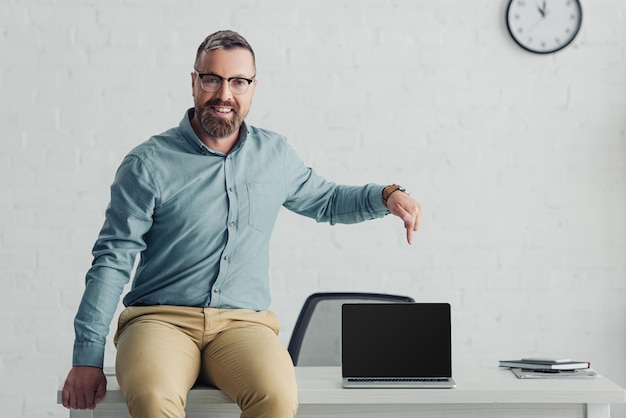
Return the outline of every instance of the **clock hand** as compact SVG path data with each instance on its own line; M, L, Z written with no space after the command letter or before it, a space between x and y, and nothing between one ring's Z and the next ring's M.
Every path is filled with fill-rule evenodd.
M543 3L543 8L542 6L543 11L542 16L545 17L548 13L547 8L546 10L547 5L546 7L546 1L544 0Z
M544 16L545 18L545 2L544 0L542 7L537 6L537 8L543 19Z
M533 25L529 27L527 31L529 35L540 23L542 23L544 20L543 16L542 18L538 19Z

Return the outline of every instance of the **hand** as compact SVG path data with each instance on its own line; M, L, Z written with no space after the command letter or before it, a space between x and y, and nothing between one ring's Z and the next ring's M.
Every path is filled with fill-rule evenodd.
M389 196L386 203L389 211L394 215L399 217L403 220L407 235L406 235L408 244L412 244L412 238L413 232L418 230L421 220L421 206L406 193L398 191Z
M97 403L105 397L107 380L101 368L86 366L75 366L69 372L62 391L62 402L63 406L69 409L94 409Z

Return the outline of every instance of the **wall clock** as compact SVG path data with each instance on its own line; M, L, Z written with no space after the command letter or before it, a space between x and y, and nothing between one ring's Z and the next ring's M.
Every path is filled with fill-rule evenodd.
M552 53L563 49L573 41L580 29L582 21L582 10L579 0L509 0L506 15L506 22L508 31L516 43L524 49L533 53L544 54Z

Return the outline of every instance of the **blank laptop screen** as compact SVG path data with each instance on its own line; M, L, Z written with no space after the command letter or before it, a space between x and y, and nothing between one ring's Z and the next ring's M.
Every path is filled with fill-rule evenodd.
M452 373L451 366L451 338L450 305L446 303L363 303L361 304L344 304L342 310L342 369L344 377L450 377Z

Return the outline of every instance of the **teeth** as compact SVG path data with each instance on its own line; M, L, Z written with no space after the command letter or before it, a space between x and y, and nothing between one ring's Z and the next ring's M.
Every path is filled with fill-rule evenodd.
M228 113L232 110L230 108L224 107L215 107L215 109L217 112L224 113Z

